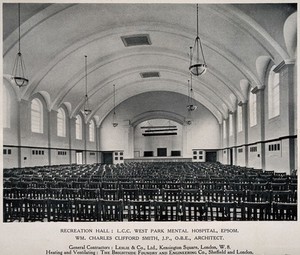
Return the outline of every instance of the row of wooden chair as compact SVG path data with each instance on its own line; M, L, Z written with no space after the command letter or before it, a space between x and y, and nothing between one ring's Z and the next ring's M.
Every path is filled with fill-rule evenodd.
M28 182L24 182L20 181L16 182L7 181L3 184L5 188L75 188L84 188L93 189L97 188L102 189L117 189L132 188L140 189L144 188L149 189L153 188L164 189L209 189L213 190L217 189L222 190L293 190L293 191L297 190L297 183L275 182L276 183L270 182L226 182L198 182L194 181L180 182L172 182L164 180L161 180L156 182L152 181L146 182L145 181L141 182L132 181L122 182L70 182L56 181Z
M4 198L4 222L21 221L27 222L36 221L48 222L55 221L153 221L213 221L218 220L222 221L277 220L297 220L297 203L280 203L254 202L244 202L239 208L235 202L172 202L158 201L154 202L148 201L130 201L126 207L121 200L110 201L106 200L87 200L77 199L73 201L52 199L44 200L36 199L12 199Z
M232 202L236 202L240 203L245 201L252 202L280 202L297 203L297 192L290 190L265 190L261 191L253 190L225 190L178 189L120 189L90 189L84 188L80 189L66 188L27 188L4 188L3 192L3 196L7 198L18 198L41 199L48 199L48 198L73 200L77 198L86 199L95 199L116 200L121 199L125 202L132 200L139 201L145 201L149 200L158 201L209 201Z

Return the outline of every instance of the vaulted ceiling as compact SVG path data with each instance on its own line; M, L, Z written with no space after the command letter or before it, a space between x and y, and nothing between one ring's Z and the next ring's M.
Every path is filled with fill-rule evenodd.
M50 109L57 109L64 103L68 109L70 116L74 116L83 108L85 88L84 54L88 56L88 90L92 112L87 121L96 116L99 124L113 108L113 84L116 85L117 104L137 95L153 91L174 92L187 95L187 81L189 77L189 47L193 45L196 34L196 4L105 4L21 4L21 48L30 82L25 88L14 88L20 99L30 99L36 93L43 95ZM296 4L243 4L239 5L223 4L199 4L199 30L208 67L208 71L202 76L193 78L193 84L196 100L207 108L219 121L227 117L229 111L235 111L236 102L247 102L248 88L260 87L264 86L264 78L261 71L271 62L278 64L284 60L295 59L296 37ZM4 76L9 82L18 46L18 24L16 4L3 4L3 32ZM121 38L132 35L148 35L150 45L126 46ZM142 72L159 72L159 77L142 78Z

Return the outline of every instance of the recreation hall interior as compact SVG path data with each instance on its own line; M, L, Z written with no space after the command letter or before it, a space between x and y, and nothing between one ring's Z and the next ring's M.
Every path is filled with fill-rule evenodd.
M144 3L44 3L3 3L3 83L2 90L3 142L3 222L148 221L296 221L297 215L297 3L249 4Z

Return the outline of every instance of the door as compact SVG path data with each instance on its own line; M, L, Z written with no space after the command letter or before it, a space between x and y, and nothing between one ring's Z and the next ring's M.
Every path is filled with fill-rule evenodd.
M83 152L81 151L76 151L76 164L83 164Z
M217 153L215 152L206 152L206 162L216 162L217 157Z
M134 151L134 158L139 158L140 156L140 151Z
M103 161L101 161L105 164L113 164L113 153L111 152L103 152Z
M167 148L157 148L157 156L160 157L166 157L167 155Z
M229 154L230 158L230 163L229 161L230 165L233 165L233 150L234 149L230 148L230 156Z

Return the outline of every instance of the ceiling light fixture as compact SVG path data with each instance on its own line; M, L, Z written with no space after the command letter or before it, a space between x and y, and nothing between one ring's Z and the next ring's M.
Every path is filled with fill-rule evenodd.
M113 116L113 122L112 123L113 127L117 127L118 126L118 122L116 120L115 103L115 93L116 95L115 90L115 84L113 85L114 91L113 89L114 95L113 94L114 98L112 99L114 99L114 103Z
M87 92L88 91L87 86L87 57L85 54L85 97L84 112L85 115L89 115L92 111L89 106L89 100Z
M18 43L18 52L15 60L14 65L12 72L12 76L11 78L19 88L27 85L29 81L26 77L26 70L24 61L22 56L21 49L21 36L20 27L21 23L20 18L20 2L18 5L18 26L19 24L18 30L19 34Z
M194 102L194 94L192 84L192 74L191 77L191 83L189 79L188 81L188 101L187 108L189 112L193 111L197 109L197 107Z
M194 47L191 46L190 49L190 64L189 69L192 75L199 76L205 73L207 69L207 66L204 55L201 40L199 34L199 25L198 18L199 14L198 7L198 3L197 6L197 35L194 43ZM200 56L201 53L201 58Z

